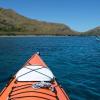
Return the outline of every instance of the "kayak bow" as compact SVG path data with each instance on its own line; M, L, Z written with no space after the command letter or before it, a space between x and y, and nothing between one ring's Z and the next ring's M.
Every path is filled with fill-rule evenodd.
M2 91L0 94L0 100L69 100L68 96L67 95L63 89L57 82L54 75L41 58L38 53L37 53L33 55L25 64L15 75L9 82L6 86Z

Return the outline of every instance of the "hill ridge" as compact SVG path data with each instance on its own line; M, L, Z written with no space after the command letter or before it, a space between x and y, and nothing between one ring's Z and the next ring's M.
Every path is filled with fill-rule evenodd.
M82 35L80 34L85 35L92 35L99 34L100 36L100 27L98 28L94 28L96 29L85 32L77 32L73 30L68 26L62 23L55 23L51 22L41 21L35 19L31 19L20 14L19 14L13 10L12 9L8 9L0 8L0 35ZM99 31L94 31L94 30L98 30ZM92 33L95 32L95 34Z

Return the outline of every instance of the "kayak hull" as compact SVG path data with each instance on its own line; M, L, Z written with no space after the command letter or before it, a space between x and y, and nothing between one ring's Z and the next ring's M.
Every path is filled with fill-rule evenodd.
M33 80L29 81L19 81L18 79L19 77L16 77L18 73L9 81L9 82L5 87L0 94L0 100L69 100L69 97L68 96L63 89L57 82L56 80L52 78L53 80L52 82L52 80L49 82L54 89L56 91L51 91L51 89L49 88L42 88L36 89L31 86L36 83L40 81L36 81ZM33 65L37 66L37 65L44 69L49 67L47 67L47 66L38 54L34 54L24 65L25 66L21 67L25 69L26 66L35 66ZM31 74L28 73L24 75L26 75L26 76ZM46 74L45 75L45 77L44 77L41 79L45 78L46 76L48 77ZM30 76L34 78L34 73L33 76L32 75ZM43 73L43 69L42 72L43 75L45 72ZM49 80L47 77L47 82ZM21 74L20 77L21 77L23 78ZM40 75L38 78L39 80ZM33 70L32 68L32 70L31 73Z

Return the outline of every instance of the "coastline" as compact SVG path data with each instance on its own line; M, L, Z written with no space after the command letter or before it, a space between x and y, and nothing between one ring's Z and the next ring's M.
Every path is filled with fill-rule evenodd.
M1 35L0 37L68 37L68 35L14 35L16 36L12 35L8 35L10 36L6 35Z
M9 33L8 31L8 33L2 32L0 32L0 37L64 37L77 36L83 36L81 37L88 36L98 36L96 34L90 34L92 35L88 34L52 34L54 33L50 34L42 33L43 34L39 34L33 33L35 34L28 32L13 32ZM100 36L99 33L98 35L99 37ZM27 34L28 33L30 34Z
M0 39L2 37L64 37L77 36L81 37L92 36L96 36L98 35L0 35ZM98 37L99 36L100 36L99 34Z

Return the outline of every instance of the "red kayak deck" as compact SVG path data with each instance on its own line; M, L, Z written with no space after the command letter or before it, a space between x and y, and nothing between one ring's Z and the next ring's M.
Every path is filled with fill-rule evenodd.
M17 80L15 76L14 77L9 83L3 90L0 94L0 100L69 100L69 99L67 95L62 88L56 81L56 80L50 84L52 84L52 85L55 89L55 91L51 91L51 89L49 88L42 88L36 89L31 86L35 83L38 83L34 81L29 82L31 81L28 82L24 81L26 82L22 81L22 82ZM23 67L27 65L37 65L45 67L47 67L47 66L42 60L38 54L36 54L32 56Z

